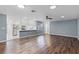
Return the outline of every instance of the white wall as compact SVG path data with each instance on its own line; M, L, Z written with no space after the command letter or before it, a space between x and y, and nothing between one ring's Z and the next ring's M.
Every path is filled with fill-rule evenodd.
M44 30L46 34L50 34L50 21L49 20L45 20L44 23Z
M15 16L8 14L7 17L7 40L9 40L14 39L13 34L13 24L14 24L18 24L18 20L17 23L16 22L15 20L17 20L16 16ZM18 37L18 36L17 35L17 37Z
M12 34L12 21L10 16L8 14L7 16L7 40L9 40L13 39Z

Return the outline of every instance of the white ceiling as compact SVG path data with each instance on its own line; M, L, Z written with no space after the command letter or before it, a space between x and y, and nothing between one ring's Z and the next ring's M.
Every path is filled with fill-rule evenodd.
M65 17L63 20L73 19L78 18L79 18L79 6L77 5L57 5L57 8L52 10L53 9L48 8L51 6L49 5L25 5L25 8L23 9L19 8L15 5L0 5L0 13L2 13L6 14L11 13L15 15L23 16L34 15L41 15L48 16L53 18L53 20L62 20L61 15L62 16L66 16ZM36 10L36 12L34 13L31 12L31 10Z

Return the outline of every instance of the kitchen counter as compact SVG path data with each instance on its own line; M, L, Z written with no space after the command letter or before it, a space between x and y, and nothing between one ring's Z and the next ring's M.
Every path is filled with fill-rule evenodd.
M19 32L23 32L34 31L38 31L36 30L22 30Z
M36 35L42 33L40 31L36 30L21 30L20 33L20 37L26 37Z

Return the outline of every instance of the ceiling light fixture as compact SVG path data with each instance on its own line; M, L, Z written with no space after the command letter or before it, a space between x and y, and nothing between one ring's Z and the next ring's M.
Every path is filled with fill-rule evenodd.
M61 18L64 18L64 16L61 16Z
M31 12L36 12L36 10L31 10Z
M16 5L20 8L24 8L24 5Z
M56 8L55 4L54 6L50 6L50 9L55 9Z

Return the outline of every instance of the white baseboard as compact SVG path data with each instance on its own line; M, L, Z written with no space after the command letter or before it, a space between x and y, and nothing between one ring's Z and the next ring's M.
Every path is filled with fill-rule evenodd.
M55 35L64 36L77 38L79 39L79 37L77 36L72 36L66 35L54 34L49 34L51 35ZM43 35L43 33L41 34L31 35L22 37L16 38L17 39L28 37L34 36ZM6 40L0 41L1 42L5 42L10 41L15 39L12 39L10 40Z
M78 36L73 36L67 35L55 34L49 34L52 35L57 35L62 36L71 37L78 38Z
M10 40L2 40L4 41L0 41L0 44L2 42L6 42Z
M37 35L32 35L20 37L21 38L30 37L35 36L42 35L44 34L35 34ZM19 39L18 37L17 39Z
M31 35L22 37L16 38L17 39L28 37L30 37L40 35L44 35L42 34L38 34L34 35ZM0 41L1 42L5 42L10 41L15 39L12 39L10 40L6 40Z

